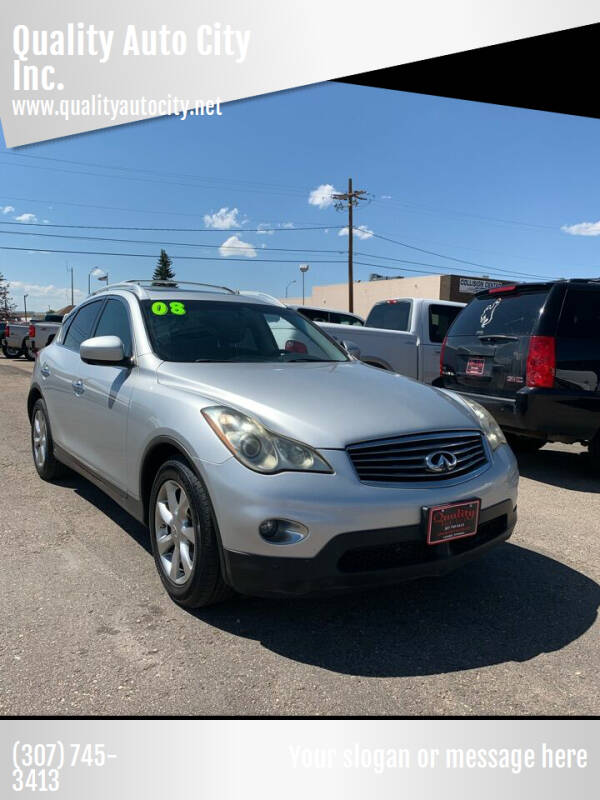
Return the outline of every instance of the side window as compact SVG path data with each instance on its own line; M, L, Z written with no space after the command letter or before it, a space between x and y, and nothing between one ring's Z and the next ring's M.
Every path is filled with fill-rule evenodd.
M77 312L68 328L63 344L69 349L79 352L80 343L92 335L93 326L102 302L96 301L85 305Z
M429 338L432 343L442 343L451 324L461 310L461 307L438 305L429 305Z
M562 310L558 333L559 337L565 338L600 340L600 292L592 290L583 291L577 290L569 290Z
M129 358L132 354L132 339L131 330L128 313L124 303L119 300L113 299L109 299L101 315L95 332L95 336L105 336L110 335L119 337L123 343L125 355Z

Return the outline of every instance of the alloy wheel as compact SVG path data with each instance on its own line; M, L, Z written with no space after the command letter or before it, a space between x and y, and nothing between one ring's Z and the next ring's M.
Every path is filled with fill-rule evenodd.
M155 536L161 567L166 576L174 583L180 585L185 584L192 573L196 551L195 544L196 540L189 499L183 487L177 481L168 479L160 486L155 503Z
M33 424L33 446L35 462L39 469L43 469L47 457L48 437L48 430L45 416L42 410L38 409L34 415Z

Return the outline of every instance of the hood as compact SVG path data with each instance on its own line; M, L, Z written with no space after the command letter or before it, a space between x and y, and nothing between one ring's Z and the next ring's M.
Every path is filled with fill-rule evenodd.
M478 424L469 410L443 392L400 375L352 361L335 363L239 364L162 362L157 371L158 382L199 394L199 408L215 404L228 405L258 418L268 429L318 448L329 449L342 449L351 443L377 438L418 432L465 428L478 429Z

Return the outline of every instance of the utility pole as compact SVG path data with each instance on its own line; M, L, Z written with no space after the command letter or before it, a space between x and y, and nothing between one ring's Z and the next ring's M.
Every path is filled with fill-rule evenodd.
M348 178L348 190L344 193L335 194L332 196L336 203L336 210L344 210L347 202L348 216L348 310L352 313L354 309L353 296L353 208L363 197L366 194L366 190L353 190L352 178Z

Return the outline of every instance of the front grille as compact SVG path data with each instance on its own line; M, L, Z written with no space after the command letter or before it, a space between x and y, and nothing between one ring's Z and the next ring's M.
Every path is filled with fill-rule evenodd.
M453 479L470 473L484 466L488 460L481 433L474 431L449 431L399 437L355 444L347 446L347 451L361 481L370 482L402 483L415 482L438 482ZM457 459L456 467L444 472L433 472L426 464L426 457L437 452L449 453Z

